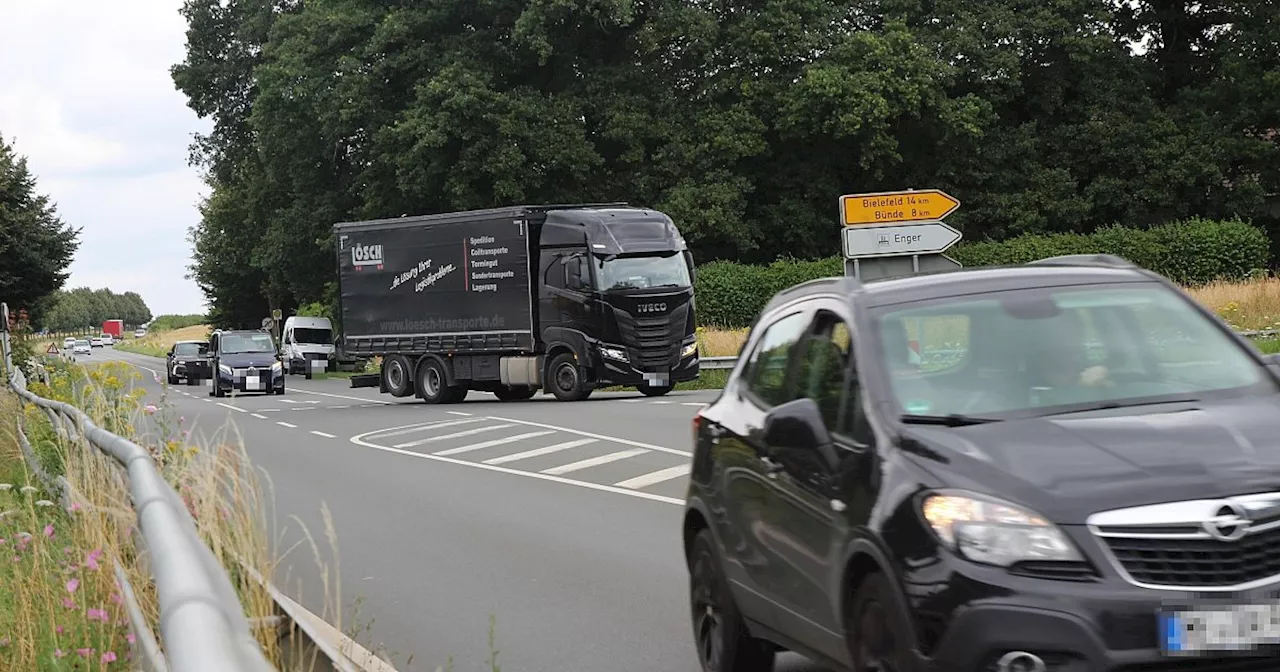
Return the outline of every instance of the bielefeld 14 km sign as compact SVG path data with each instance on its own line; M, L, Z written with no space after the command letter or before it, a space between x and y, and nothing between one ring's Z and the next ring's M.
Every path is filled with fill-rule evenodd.
M842 230L844 256L849 259L876 257L936 254L944 252L961 239L962 233L940 221L914 224L900 224L885 226L847 226Z
M840 199L842 225L855 226L915 222L939 222L960 207L960 201L940 190L927 189L902 191L843 195Z

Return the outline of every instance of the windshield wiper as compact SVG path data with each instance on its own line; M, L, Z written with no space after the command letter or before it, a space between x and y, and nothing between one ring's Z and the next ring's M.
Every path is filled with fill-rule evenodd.
M899 417L902 422L907 424L936 425L951 427L959 427L998 422L998 419L970 416L961 414L935 415L905 414Z
M1091 405L1081 408L1077 407L1045 414L1042 417L1106 410L1111 410L1158 405L1196 403L1201 401L1199 398L1189 396L1163 400L1130 402L1114 401Z

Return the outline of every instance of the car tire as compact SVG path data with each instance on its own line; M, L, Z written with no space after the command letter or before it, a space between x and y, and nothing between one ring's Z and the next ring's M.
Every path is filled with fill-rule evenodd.
M648 397L660 397L667 394L673 390L673 386L659 386L641 385L636 388L645 396Z
M906 670L911 662L913 646L911 642L912 634L909 618L898 605L893 593L894 588L884 573L876 571L865 577L852 599L848 608L846 629L849 639L848 643L854 672L876 672L880 670Z
M416 387L420 397L428 404L436 404L453 403L452 396L455 392L447 384L447 378L445 370L438 360L428 357L418 366L416 378Z
M769 672L774 669L775 648L767 642L752 637L732 597L728 582L723 573L723 564L710 531L704 528L695 538L689 551L688 566L690 577L690 603L694 642L703 672Z
M592 389L583 379L582 370L578 365L575 357L570 353L563 353L554 358L549 369L552 393L561 401L579 401L584 400L590 396Z
M538 392L537 388L531 387L523 387L501 386L492 391L499 401L523 401L533 398Z
M391 355L384 361L382 373L387 392L396 397L401 398L413 395L415 391L415 385L417 381L409 361L402 355Z

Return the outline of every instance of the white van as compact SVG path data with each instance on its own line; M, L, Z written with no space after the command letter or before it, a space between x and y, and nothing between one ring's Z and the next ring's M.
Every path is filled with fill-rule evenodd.
M328 369L330 361L334 359L335 353L332 324L328 318L316 317L290 316L285 320L281 337L282 357L287 374L306 373L308 366L313 371L323 371Z

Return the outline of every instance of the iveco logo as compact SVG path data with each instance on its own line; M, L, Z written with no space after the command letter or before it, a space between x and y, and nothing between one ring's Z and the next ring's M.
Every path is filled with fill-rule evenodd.
M1234 502L1226 501L1220 505L1213 516L1202 523L1204 529L1210 536L1223 541L1235 541L1245 536L1249 529L1250 523L1242 506Z
M382 245L362 245L356 244L351 249L353 267L358 270L366 266L374 266L380 271L383 267L384 258Z
M638 304L637 311L641 313L654 313L665 312L667 309L667 305L664 301L659 303L654 303Z

